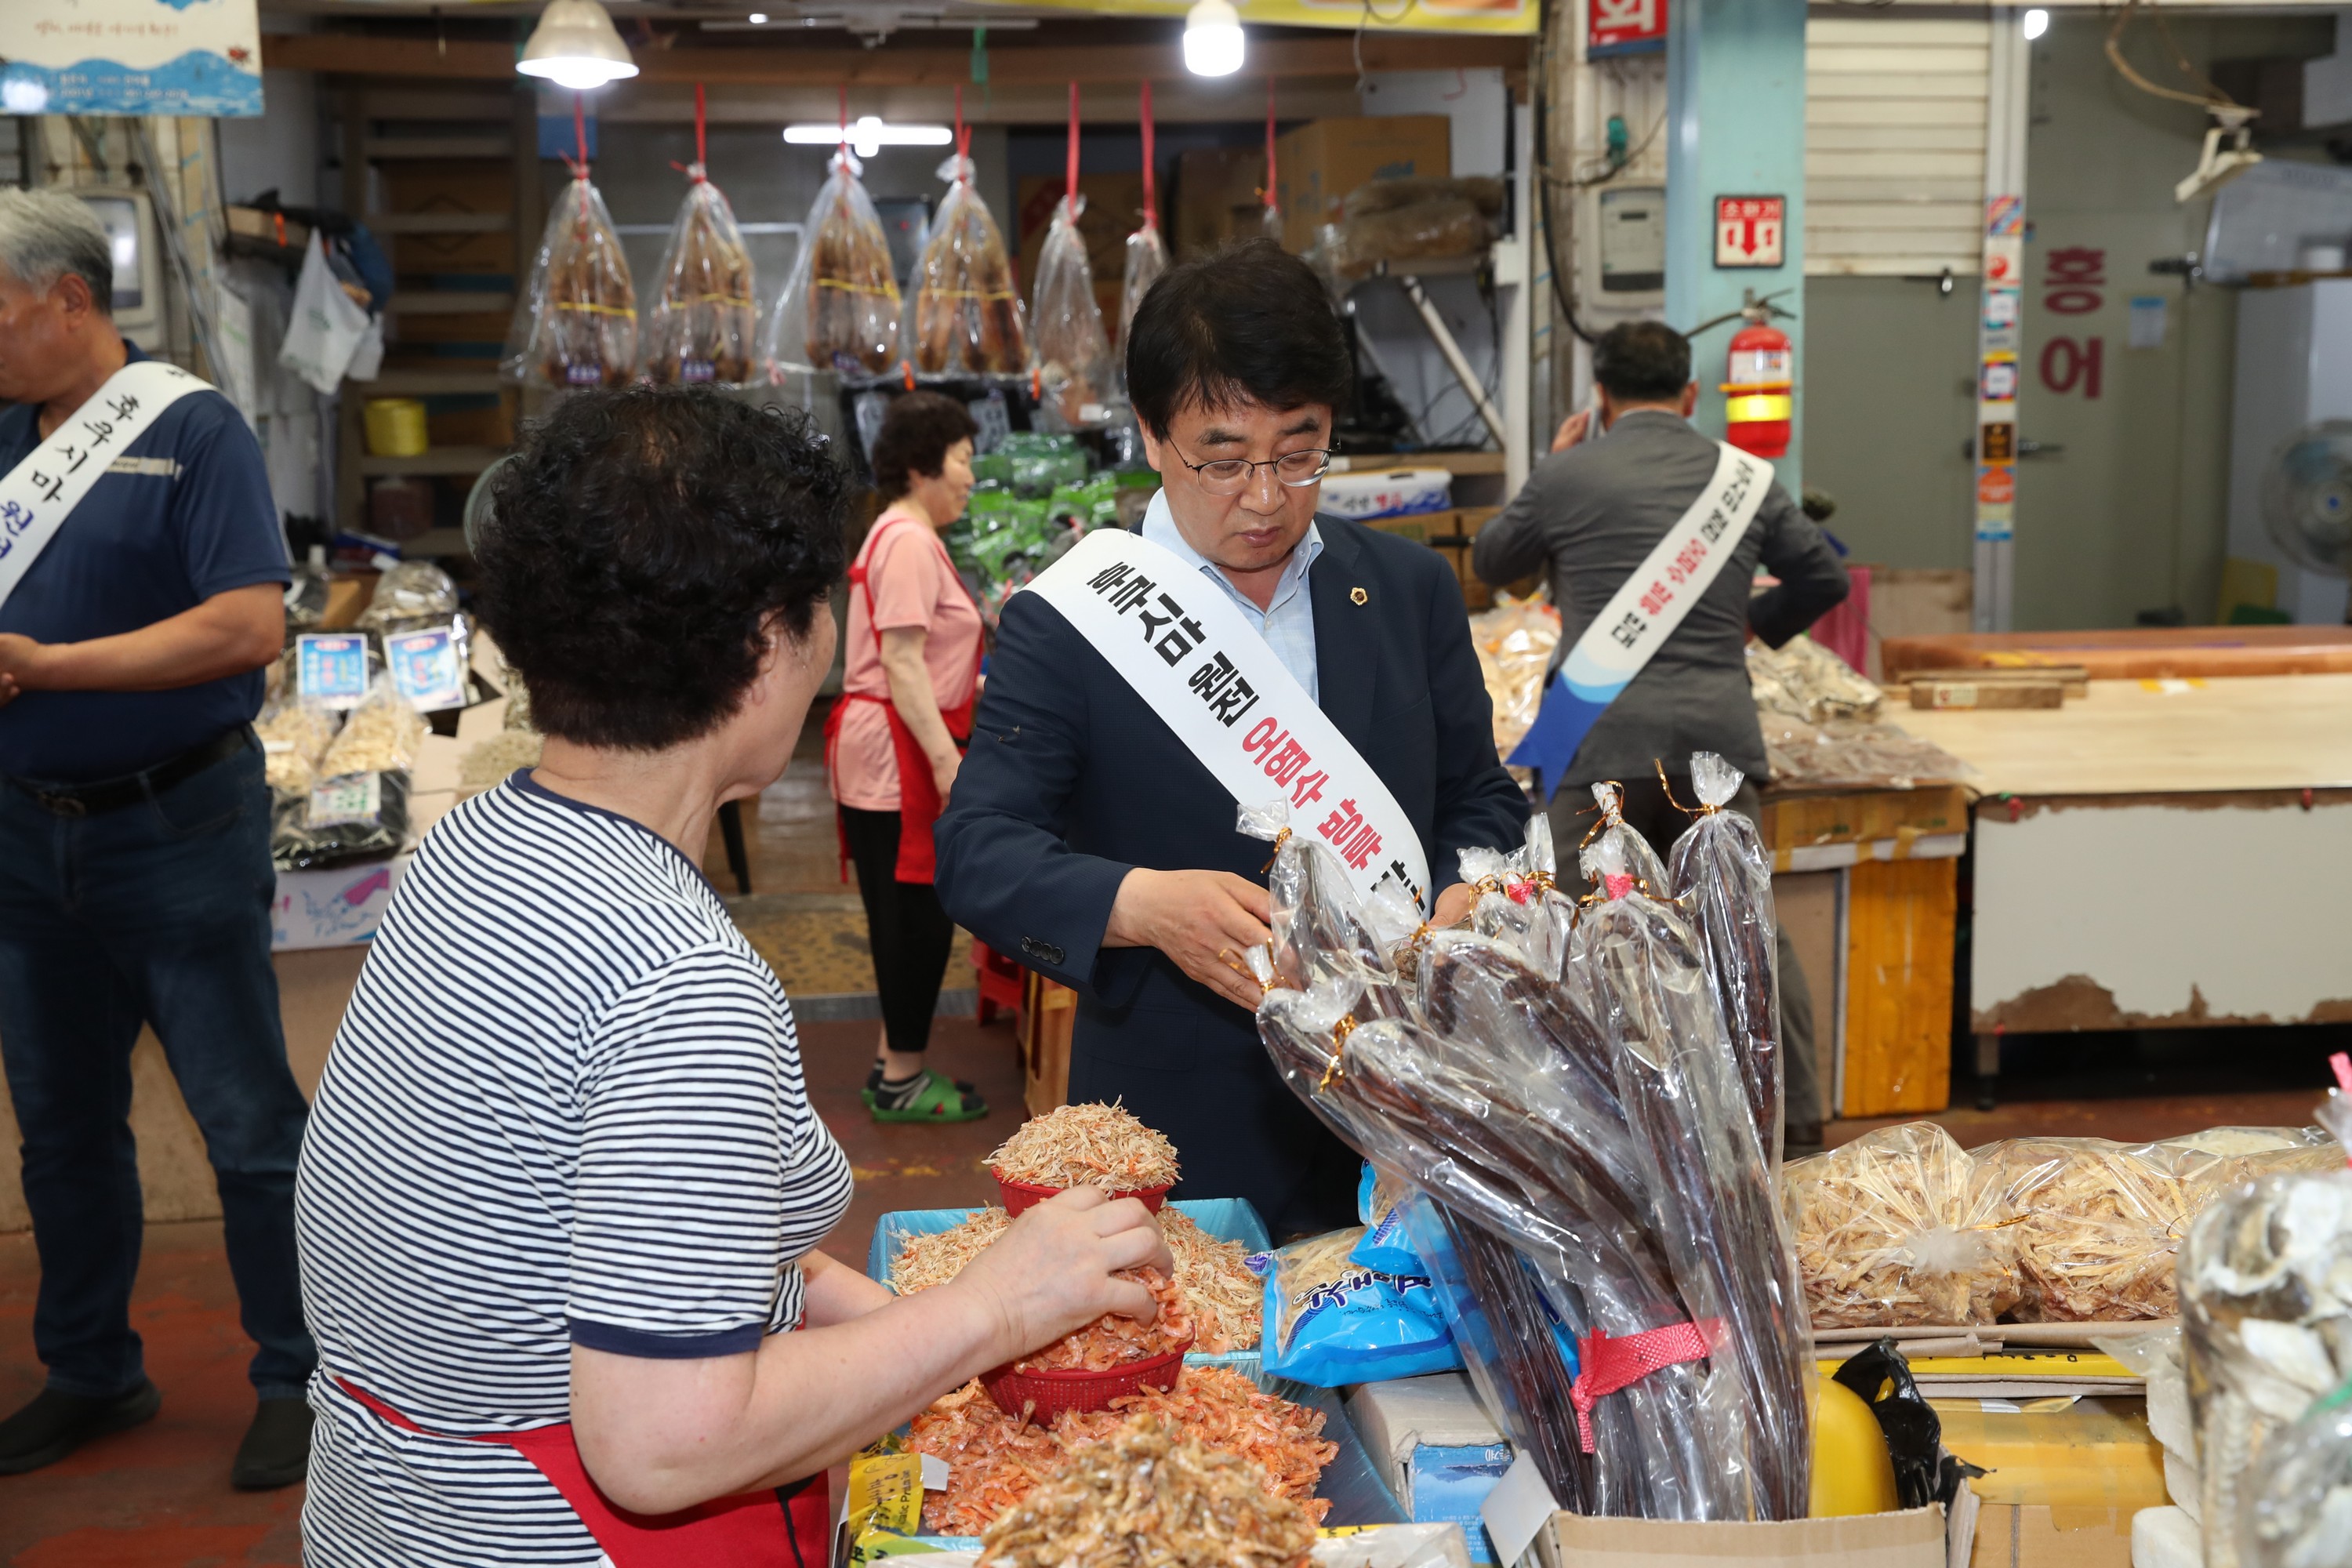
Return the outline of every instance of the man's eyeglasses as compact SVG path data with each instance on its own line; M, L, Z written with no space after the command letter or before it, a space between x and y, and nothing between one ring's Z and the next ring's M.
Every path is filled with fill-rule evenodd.
M1318 482L1328 470L1333 454L1327 449L1309 449L1287 453L1272 459L1255 462L1244 459L1221 459L1195 464L1178 452L1179 460L1194 472L1203 491L1216 495L1241 494L1249 485L1257 468L1271 468L1280 484L1291 488L1301 488Z

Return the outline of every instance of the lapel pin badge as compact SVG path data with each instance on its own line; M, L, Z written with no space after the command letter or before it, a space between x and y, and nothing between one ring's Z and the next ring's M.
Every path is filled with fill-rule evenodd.
M1369 596L1367 591L1362 586L1356 586L1350 589L1349 596L1352 603L1360 606L1368 603Z

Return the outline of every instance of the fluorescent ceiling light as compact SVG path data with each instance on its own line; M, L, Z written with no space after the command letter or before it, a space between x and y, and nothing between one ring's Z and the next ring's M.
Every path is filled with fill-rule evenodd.
M937 146L949 144L954 138L950 126L935 124L888 124L874 115L866 115L844 127L836 123L802 123L786 126L782 139L792 144L834 146L846 142L862 157L871 157L884 145Z
M769 22L769 16L763 13L751 13L749 17L749 21L755 26L763 26Z
M1206 76L1225 76L1238 71L1244 59L1244 40L1238 13L1229 0L1198 0L1188 13L1182 39L1186 66L1192 73Z
M2026 10L2023 16L2021 25L2022 37L2029 41L2039 38L2047 31L2050 21L2050 14L2047 9L2036 7Z
M571 90L591 90L638 74L638 69L599 0L550 0L516 67L520 73L547 79Z

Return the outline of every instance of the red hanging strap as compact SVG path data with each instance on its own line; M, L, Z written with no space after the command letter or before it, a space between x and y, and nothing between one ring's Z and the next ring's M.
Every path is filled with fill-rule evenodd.
M1664 1367L1707 1359L1723 1332L1723 1321L1712 1318L1700 1323L1684 1322L1615 1339L1599 1329L1578 1342L1579 1371L1571 1385L1570 1399L1578 1418L1581 1451L1591 1455L1595 1449L1590 1417L1598 1399L1619 1391Z
M1080 147L1080 95L1078 84L1074 80L1069 83L1069 116L1066 167L1066 184L1065 205L1071 223L1076 224Z
M1140 128L1142 144L1143 217L1145 227L1156 226L1155 137L1151 82L1147 79L1141 83Z
M696 163L698 170L707 164L706 118L706 100L704 85L698 80L695 87L695 112Z
M574 100L575 142L577 153L576 161L572 162L574 178L585 180L588 171L588 151L585 143L584 122L584 99L583 94L575 92Z
M846 85L845 81L838 86L840 140L845 150L849 140L849 120L846 108Z
M964 121L962 86L959 82L954 90L955 132L957 156L959 162L958 177L961 177L963 161L969 158L970 129Z

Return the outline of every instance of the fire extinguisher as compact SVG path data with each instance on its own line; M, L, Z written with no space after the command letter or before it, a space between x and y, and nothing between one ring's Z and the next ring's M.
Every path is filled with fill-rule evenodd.
M1792 429L1793 349L1788 335L1768 322L1765 308L1759 301L1741 312L1748 322L1730 340L1726 380L1720 389L1726 395L1727 442L1763 458L1780 458L1787 454Z

